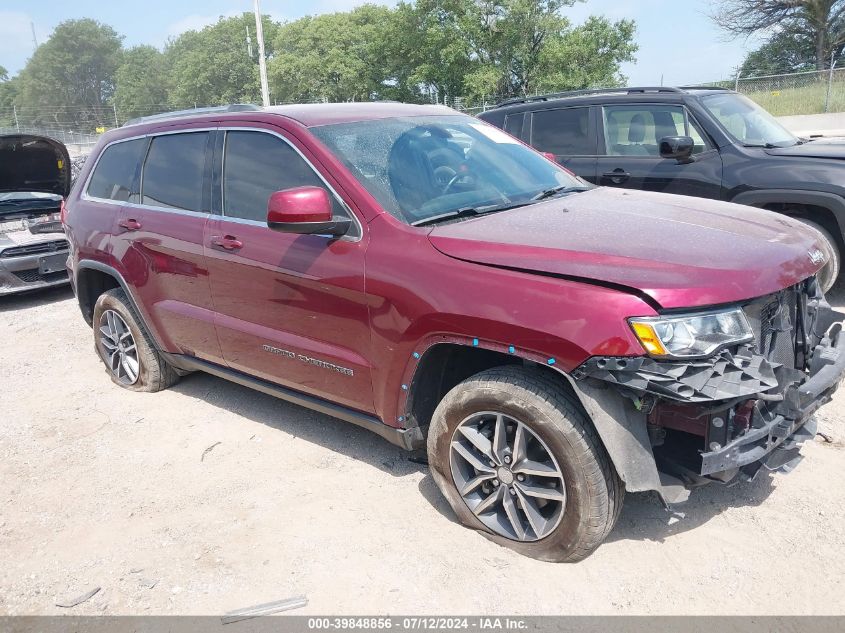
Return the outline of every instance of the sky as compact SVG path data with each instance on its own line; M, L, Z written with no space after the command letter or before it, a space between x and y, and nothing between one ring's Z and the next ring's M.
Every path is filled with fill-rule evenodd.
M706 17L714 0L587 0L563 11L574 24L582 23L589 15L604 15L612 20L633 19L637 22L636 40L640 47L635 63L625 64L622 70L633 85L671 85L700 83L729 78L741 63L747 51L755 47L756 41L730 40ZM43 42L59 22L69 19L89 17L110 25L125 37L124 45L150 44L160 47L172 36L213 23L220 15L228 16L252 10L253 0L145 0L138 2L115 0L0 0L0 63L12 76L22 68L33 51L32 23L39 42ZM295 19L304 15L346 10L363 3L363 0L261 0L262 10L278 21Z

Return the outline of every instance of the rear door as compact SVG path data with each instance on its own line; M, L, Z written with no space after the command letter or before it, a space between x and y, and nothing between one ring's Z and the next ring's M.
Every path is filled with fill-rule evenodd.
M368 413L374 411L369 358L370 335L367 303L364 291L364 255L367 241L362 226L305 156L306 148L274 128L230 128L221 133L214 188L222 213L209 221L205 242L219 338L226 363L234 369ZM270 230L266 224L267 205L271 192L301 186L318 186L327 189L335 205L334 215L351 215L355 228L352 234L339 239L326 236L289 234Z
M531 113L530 128L530 144L540 151L553 154L557 162L587 181L596 182L597 139L594 109L588 106L573 107L538 110Z
M207 130L186 130L180 132L155 135L150 138L140 180L140 194L137 200L129 200L121 210L113 242L113 255L121 262L127 280L146 313L145 318L152 326L166 351L193 356L213 362L223 362L214 327L208 271L203 251L203 236L210 213L210 149L216 132Z
M722 198L722 159L717 149L683 106L672 104L628 104L602 107L599 121L601 158L597 162L598 185L628 188L717 199ZM667 136L691 136L696 143L692 162L681 164L677 160L661 158L659 150L660 139Z

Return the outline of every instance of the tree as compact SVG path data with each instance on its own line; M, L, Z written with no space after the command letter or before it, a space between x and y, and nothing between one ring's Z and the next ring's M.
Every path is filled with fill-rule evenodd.
M0 65L0 125L10 127L15 125L14 106L14 102L18 93L18 83L16 78L9 78L7 69Z
M585 24L574 28L561 12L573 4L577 0L419 0L411 9L400 5L400 10L410 11L416 18L414 31L417 38L415 72L412 78L441 94L466 95L476 100L484 95L524 95L539 91L616 84L625 80L619 72L621 63L632 60L637 47L633 42L634 22L626 21L612 23L604 18L591 17Z
M144 45L131 48L124 52L123 59L115 74L116 86L113 101L121 121L140 116L148 115L167 110L168 91L166 82L165 57L160 51L151 46Z
M395 92L396 82L391 82L387 58L385 53L395 13L385 6L364 5L347 12L308 16L282 26L276 37L274 58L269 65L268 74L277 99L281 101L358 101L384 97L385 92Z
M255 42L255 21L252 13L245 13L238 17L220 18L218 22L199 31L188 31L167 44L164 52L167 67L169 103L174 107L190 107L196 105L216 105L243 102L261 103L258 63L258 48ZM262 23L266 45L265 55L272 57L274 51L273 44L279 25L265 16ZM249 54L246 39L248 30L252 41L252 55Z
M58 25L49 39L37 49L17 78L19 94L16 98L20 117L32 124L70 126L80 129L91 129L113 120L113 113L109 102L114 91L114 76L121 59L121 37L110 27L92 19L67 20Z
M788 33L794 37L807 39L811 42L816 68L820 70L828 67L831 55L841 48L845 40L845 0L723 0L724 6L712 16L715 22L722 28L735 35L750 35L769 32L773 29L778 33Z

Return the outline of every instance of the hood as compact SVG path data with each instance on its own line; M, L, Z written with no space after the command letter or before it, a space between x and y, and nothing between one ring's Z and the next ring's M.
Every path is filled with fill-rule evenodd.
M839 137L823 137L814 139L801 144L783 148L774 148L765 150L767 154L775 156L798 157L829 159L845 159L845 138Z
M434 228L428 236L433 246L446 255L466 261L617 286L640 295L664 308L691 308L747 300L791 286L818 271L827 257L817 232L785 216L750 207L690 197L601 188L533 205Z
M21 134L0 135L0 193L17 192L34 192L59 195L64 198L68 195L71 185L71 166L67 149L63 143L49 137Z

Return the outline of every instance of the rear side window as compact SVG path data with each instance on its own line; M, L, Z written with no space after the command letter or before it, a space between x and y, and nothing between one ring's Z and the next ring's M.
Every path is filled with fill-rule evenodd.
M301 186L325 186L315 172L292 147L278 137L266 133L245 131L229 131L226 135L223 175L223 207L225 216L262 222L266 221L269 197L273 192Z
M88 186L87 195L92 197L123 202L138 202L139 196L136 184L136 175L138 167L143 158L143 153L146 147L147 139L141 138L117 143L106 148L98 161Z
M158 136L153 139L144 167L142 182L142 202L147 205L193 211L202 211L205 153L209 136L209 132L193 132Z
M522 138L522 133L524 117L524 113L507 115L505 119L504 130L510 134L518 138Z
M539 111L533 113L532 128L532 146L543 152L548 152L558 156L583 156L595 155L595 144L591 138L589 131L589 108L584 107Z

